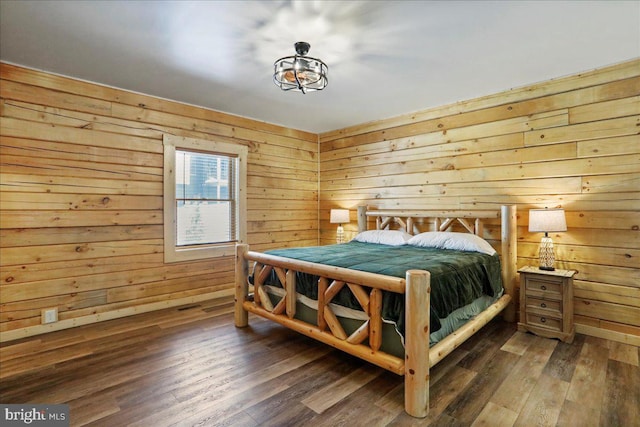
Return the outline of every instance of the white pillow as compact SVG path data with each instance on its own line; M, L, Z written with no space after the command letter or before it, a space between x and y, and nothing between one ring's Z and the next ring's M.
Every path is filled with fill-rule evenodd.
M398 230L371 230L367 231L361 232L355 236L353 240L358 242L382 244L395 246L406 245L409 240L412 236L404 231Z
M407 243L410 245L421 247L430 247L444 249L450 249L484 253L489 255L493 255L497 252L487 241L476 235L468 233L448 232L425 232L412 237Z

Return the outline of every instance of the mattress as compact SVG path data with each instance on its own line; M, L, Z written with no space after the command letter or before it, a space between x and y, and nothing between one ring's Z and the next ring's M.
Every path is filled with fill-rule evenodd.
M428 270L431 274L431 294L430 327L432 333L440 330L444 320L457 310L467 307L483 296L493 301L503 294L499 256L480 253L455 250L419 247L407 245L397 246L352 241L345 244L273 250L266 252L270 254L305 261L404 278L407 270L414 269ZM382 308L382 317L385 322L393 325L400 334L404 335L404 295L385 291L383 295ZM317 301L317 277L309 274L297 272L296 293ZM353 294L345 287L331 300L335 305L350 309L360 309L360 305ZM273 272L264 284L277 287L282 286Z
M439 320L440 328L436 331L430 333L429 342L431 347L453 332L494 303L503 294L494 297L483 295L466 305L455 310L445 318ZM394 322L383 320L382 337L382 345L380 350L398 357L404 357L404 337L398 330ZM366 314L360 310L351 309L332 303L331 308L345 331L349 335L358 329L368 318ZM298 293L296 307L296 318L317 327L317 312L318 302ZM285 296L285 292L283 288L266 285L265 289L270 298L273 305L277 304L279 300Z

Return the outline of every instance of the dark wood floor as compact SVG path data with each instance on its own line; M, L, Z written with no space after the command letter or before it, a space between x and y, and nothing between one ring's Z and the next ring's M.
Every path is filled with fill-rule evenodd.
M251 328L237 329L233 326L232 305L228 298L195 305L124 318L3 344L0 350L0 403L69 403L72 425L147 426L385 426L640 426L640 375L639 348L578 334L572 345L515 331L515 325L495 320L432 369L430 416L420 421L404 414L402 378L251 315Z

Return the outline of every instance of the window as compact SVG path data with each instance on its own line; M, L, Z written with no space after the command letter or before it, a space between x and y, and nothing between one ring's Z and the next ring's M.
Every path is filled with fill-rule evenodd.
M245 242L246 182L246 164L247 150L245 146L227 143L193 139L164 135L164 220L165 262L174 262L220 256L234 256L236 242Z

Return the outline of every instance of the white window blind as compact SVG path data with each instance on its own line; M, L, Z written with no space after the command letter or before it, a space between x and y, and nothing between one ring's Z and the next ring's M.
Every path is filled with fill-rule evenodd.
M176 150L175 165L176 177L176 246L188 246L232 242L237 241L237 221L236 180L237 158L225 155L202 153L183 150Z

